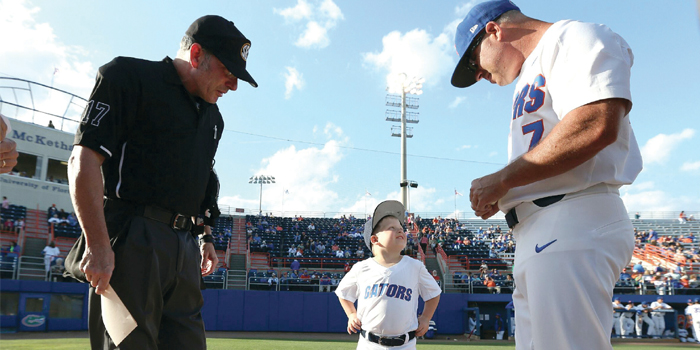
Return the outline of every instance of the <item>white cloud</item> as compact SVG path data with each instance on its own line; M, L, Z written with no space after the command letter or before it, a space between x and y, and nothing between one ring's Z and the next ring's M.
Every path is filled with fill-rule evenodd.
M695 161L697 162L685 162L681 167L681 171L693 171L700 170L700 161Z
M684 140L692 138L695 133L694 129L686 128L682 132L668 135L666 134L659 134L648 140L641 150L641 151L645 165L656 163L664 163L675 148Z
M499 154L498 153L497 151L493 151L489 153L489 157L493 157Z
M466 100L466 97L457 96L455 99L452 103L450 103L448 107L451 109L453 109L460 105L462 102Z
M53 86L87 99L94 84L95 68L87 59L88 51L83 47L63 43L54 33L50 23L38 23L34 18L41 9L23 0L0 0L0 41L4 45L0 57L0 75L7 75ZM35 84L32 98L36 109L62 115L68 105L68 96L46 88L39 88ZM27 96L16 96L19 103L25 105L31 99ZM19 119L24 119L21 114L6 110L3 112ZM82 106L70 111L72 116L78 117L82 111ZM45 121L40 118L36 123L48 123L48 117ZM2 85L8 85L4 80Z
M445 32L433 37L424 30L415 29L403 34L398 31L393 31L382 38L382 52L363 53L364 61L369 67L387 72L386 81L388 86L398 74L404 73L409 77L424 77L427 85L437 85L444 77L452 72L455 63L450 53L454 51L450 47L452 41Z
M465 149L469 149L472 148L472 145L463 145L459 147L455 150L460 151Z
M307 1L302 0L298 0L297 5L294 7L286 8L281 10L277 9L273 9L274 13L279 14L284 17L288 21L297 21L310 18L312 11L311 7Z
M700 198L688 195L683 195L677 196L656 188L654 181L644 181L646 182L635 183L629 186L623 186L621 189L621 196L628 211L633 212L639 211L656 212L664 212L684 210L688 208L695 208L700 207Z
M322 48L328 46L330 42L330 40L327 35L327 29L314 21L307 22L306 28L295 43L296 46L308 48L315 45Z
M276 184L264 185L262 197L262 209L270 211L302 212L337 211L339 194L331 188L340 181L340 176L333 171L344 156L340 147L344 142L336 139L328 140L322 147L311 147L303 149L298 149L293 145L278 151L271 156L262 160L260 168L254 171L255 174L271 175L276 177ZM221 198L220 202L232 207L257 208L259 199L245 199L239 196ZM344 131L332 124L328 124L325 128L328 135L342 135ZM283 194L285 190L289 190L289 194Z
M292 67L285 67L287 71L284 75L285 79L285 99L289 99L294 89L300 90L303 88L304 84L303 76L296 68Z
M287 22L292 24L301 23L304 29L295 42L295 46L306 48L326 48L330 43L328 32L336 26L337 22L344 19L341 9L331 0L317 1L309 2L305 0L298 0L297 5L293 7L282 9L274 9L274 12L284 17Z

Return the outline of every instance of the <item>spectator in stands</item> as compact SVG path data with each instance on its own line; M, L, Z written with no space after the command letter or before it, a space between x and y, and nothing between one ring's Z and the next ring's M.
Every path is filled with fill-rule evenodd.
M54 241L51 241L48 246L45 247L42 251L42 255L44 255L45 270L47 274L50 271L51 263L58 257L60 253L60 249L56 246Z
M679 215L679 217L678 219L680 223L686 223L687 221L687 219L684 211L681 211Z
M12 253L15 253L19 254L20 252L20 248L16 241L12 241L8 247L3 249L4 251Z
M414 252L413 246L408 244L407 244L402 254L406 255L411 256L415 255Z
M270 290L277 290L277 286L279 285L279 280L275 272L272 272L272 273L268 279L268 285L270 286Z
M492 277L488 276L486 276L484 281L483 283L487 288L490 294L500 294L501 292L501 287L497 285L495 281Z
M6 196L3 196L2 205L1 207L2 211L0 212L3 212L8 209L9 209L9 202Z
M55 204L51 204L53 205L49 207L47 211L47 220L50 219L54 217L54 215L58 213L58 210Z
M304 255L304 248L302 247L298 247L296 253L295 252L295 257L303 257Z
M341 248L336 244L338 243L334 243L331 248L332 252L334 252L334 253L338 251Z
M345 256L344 251L340 249L339 249L335 251L335 256L338 258L344 258Z
M356 255L357 258L362 259L364 258L364 250L358 244L358 247L355 255Z
M307 228L308 230L308 231L312 232L315 231L316 228L313 222L309 224Z
M619 278L620 281L627 281L631 279L632 278L630 274L628 273L626 268L623 268Z
M319 282L319 291L321 292L328 291L326 292L331 292L331 287L332 281L329 275L327 274L323 274L320 279Z
M7 231L11 231L14 232L14 221L8 217L3 224L3 230Z
M290 266L291 271L296 274L298 275L300 267L300 262L296 259L294 259Z
M296 254L297 250L295 246L291 245L289 249L288 250L288 257L292 257L296 256Z
M647 239L647 241L657 241L658 239L658 234L655 230L651 229L649 231L649 235Z
M350 266L349 262L346 261L344 265L344 272L347 273L351 270L351 266Z
M440 284L440 276L438 274L437 270L433 270L432 273L433 278L435 279L438 284L439 286Z
M25 226L25 223L24 218L20 218L15 221L15 229L18 234L22 234Z
M71 212L68 216L67 221L68 225L75 227L78 223L78 221L76 217L74 212Z
M434 234L430 234L429 241L429 243L428 243L432 251L435 253L436 251L437 244L437 240Z
M485 260L482 260L481 265L479 271L480 274L487 273L488 273L488 266Z
M633 271L636 273L643 274L645 271L644 267L642 266L641 262L637 262L633 267Z
M641 217L639 212L636 212L635 215L635 219L637 220L641 219L639 218Z
M423 234L420 240L420 244L423 251L425 254L427 251L427 249L429 241L428 236L425 234Z

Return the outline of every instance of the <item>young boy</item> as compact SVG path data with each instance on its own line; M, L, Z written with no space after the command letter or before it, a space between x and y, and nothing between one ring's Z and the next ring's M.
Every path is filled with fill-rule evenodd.
M416 337L424 335L428 330L430 321L437 307L441 290L424 265L420 261L400 254L406 245L406 234L403 228L405 208L399 201L390 200L379 203L370 219L366 222L364 230L364 240L374 257L355 264L349 272L344 276L335 292L348 318L348 333L360 332L357 349L416 349ZM417 317L418 298L419 294L426 302L421 316ZM357 311L354 304L357 299L358 303Z

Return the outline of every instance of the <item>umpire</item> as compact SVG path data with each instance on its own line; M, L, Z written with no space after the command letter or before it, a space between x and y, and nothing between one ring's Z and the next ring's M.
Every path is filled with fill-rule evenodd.
M92 349L206 349L205 334L201 313L203 301L200 289L201 275L211 273L218 262L211 236L202 236L199 250L191 231L194 217L201 215L209 181L218 181L212 175L214 157L225 125L216 103L225 92L238 89L238 78L258 87L245 68L250 42L230 21L218 16L206 16L196 20L187 30L175 60L168 57L157 62L119 56L99 69L95 85L75 138L75 145L68 166L71 198L84 233L69 254L66 265L69 274L78 279L90 283L89 330ZM135 328L120 335L111 327L109 311L102 313L102 304L111 300L114 291L136 323Z

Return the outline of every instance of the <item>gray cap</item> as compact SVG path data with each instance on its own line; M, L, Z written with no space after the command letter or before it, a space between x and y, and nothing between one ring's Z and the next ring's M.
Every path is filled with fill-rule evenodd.
M364 227L364 240L367 247L371 250L371 245L370 238L374 229L383 218L390 216L397 218L402 225L404 225L405 217L405 208L401 202L394 200L386 200L388 201L381 202L375 209L371 219L367 220Z

